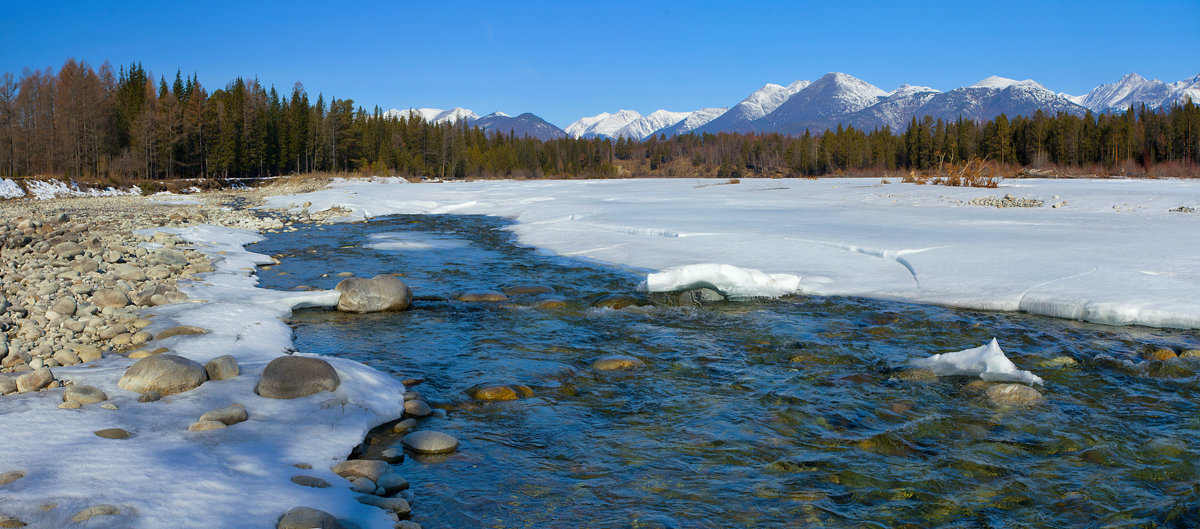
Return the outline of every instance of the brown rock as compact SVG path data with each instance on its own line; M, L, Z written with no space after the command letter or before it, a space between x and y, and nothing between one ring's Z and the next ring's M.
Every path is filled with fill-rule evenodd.
M555 289L551 287L542 285L516 285L504 289L504 293L510 296L521 295L536 295L554 293Z
M1178 357L1175 351L1169 348L1163 347L1150 346L1143 349L1142 353L1143 359L1154 361L1166 361L1174 359Z
M128 369L118 382L118 387L138 393L145 393L149 391L157 391L163 395L167 395L189 391L203 384L207 379L207 374L203 366L197 362L180 356L168 354L159 354L140 359Z
M1044 397L1034 388L1020 384L1007 383L1005 384L998 384L988 387L985 393L989 400L997 405L1007 407L1030 406L1038 404L1044 401Z
M471 290L460 294L457 299L463 302L497 302L509 299L505 294L494 290Z
M15 470L2 473L0 473L0 486L2 486L17 480L21 478L25 477L26 473L20 470Z
M526 385L496 385L477 387L470 390L469 392L473 398L483 401L503 401L514 400L533 396L533 391Z
M122 308L129 305L129 300L126 294L120 291L107 289L96 291L93 295L93 303L99 307L103 307Z
M130 432L120 428L108 428L94 431L94 434L102 438L118 440L127 439L133 436Z
M624 355L614 355L601 358L593 362L592 368L598 371L626 371L644 368L646 363L635 357Z
M211 360L205 364L205 368L208 374L210 380L224 380L236 377L240 374L240 368L235 358L231 355L222 355Z
M17 389L19 393L25 393L39 390L48 387L55 379L50 369L46 367L42 367L33 371L27 372L19 376L16 381Z
M366 478L374 482L378 482L380 478L391 471L390 465L383 461L361 459L343 461L332 467L333 471L340 476L349 479L360 477Z
M271 361L265 368L255 390L258 395L268 398L283 399L299 398L323 391L335 391L340 384L340 379L335 369L327 362L320 358L300 356L282 356Z
M173 336L205 334L209 332L208 330L198 327L186 325L182 325L167 329L161 332L154 337L155 340L164 340Z
M190 431L205 431L228 428L228 425L219 421L205 420L201 420L190 425L188 429Z

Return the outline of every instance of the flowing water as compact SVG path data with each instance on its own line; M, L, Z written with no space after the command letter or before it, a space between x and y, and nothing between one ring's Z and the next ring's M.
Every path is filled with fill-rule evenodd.
M641 276L628 270L554 256L516 245L503 219L473 216L398 216L366 223L316 227L271 236L251 250L280 256L283 264L259 272L263 286L278 289L334 287L344 270L361 277L398 272L421 298L405 313L350 315L324 310L298 310L293 319L298 350L352 358L403 378L427 379L413 388L438 409L420 428L449 432L463 443L453 456L411 456L399 466L415 493L414 519L428 528L721 527L1193 527L1200 523L1200 359L1144 361L1139 353L1149 344L1183 351L1200 347L1196 332L1096 325L1017 314L976 312L864 299L804 297L748 302L674 303L666 296L638 299L642 305L617 310L592 308L592 302L612 293L633 295ZM905 370L913 358L981 346L995 336L1014 363L1045 378L1045 404L1004 409L986 401L977 379L956 376L924 381ZM555 294L515 295L504 303L447 302L459 291L533 284L552 286ZM502 402L475 402L468 391L483 384L519 384L533 390L528 398ZM602 372L591 367L597 358L620 354L640 358L646 366L632 371ZM546 297L566 300L562 309L531 308Z

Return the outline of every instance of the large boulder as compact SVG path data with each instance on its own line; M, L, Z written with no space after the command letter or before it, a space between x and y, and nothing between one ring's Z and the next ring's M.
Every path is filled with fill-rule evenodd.
M289 399L307 396L323 391L334 391L340 385L340 379L336 371L328 362L319 358L300 356L283 356L273 360L266 366L254 391L262 397L278 399Z
M297 507L288 511L282 516L277 525L277 529L341 529L342 525L329 513L316 509L305 507Z
M158 391L162 396L189 391L199 386L208 379L204 366L192 360L172 354L160 354L140 359L129 368L118 382L120 388L139 393L145 393L149 391Z
M356 278L348 278L338 283L335 288L341 294L337 307L338 311L361 313L392 311L400 311L408 308L412 300L412 291L404 282L392 275L378 275L370 279Z

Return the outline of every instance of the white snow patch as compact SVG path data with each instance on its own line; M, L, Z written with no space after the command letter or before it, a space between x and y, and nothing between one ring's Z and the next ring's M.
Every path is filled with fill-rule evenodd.
M16 181L4 178L0 178L0 198L17 198L25 196L25 192Z
M99 189L83 187L74 182L67 183L56 179L44 180L31 179L26 181L31 197L39 200L68 197L109 196L134 196L142 194L142 190L136 185L128 189L121 189L110 187Z
M648 274L641 287L648 292L670 292L701 288L715 289L730 298L761 297L777 297L795 292L799 289L800 277L788 274L769 274L756 270L742 268L726 264L695 264L669 268L661 272Z
M0 491L4 514L47 527L67 527L73 514L90 505L110 503L123 511L105 524L135 528L274 527L281 513L299 505L317 508L367 528L391 528L394 524L384 511L358 503L349 483L329 470L358 444L370 428L402 415L404 387L392 377L356 362L334 357L322 357L336 369L342 382L337 390L289 400L264 399L253 392L265 364L290 350L292 330L282 321L295 307L336 305L337 291L283 292L260 289L251 271L255 265L272 262L269 257L247 251L241 246L262 239L257 233L214 226L162 230L178 234L214 259L216 271L180 288L192 298L186 302L148 309L154 323L146 329L153 333L182 323L210 329L210 334L174 337L162 342L171 352L202 363L222 354L232 354L240 364L241 376L222 381L208 381L196 389L151 403L137 403L137 394L119 388L115 383L134 361L114 354L93 365L53 369L55 377L101 388L119 409L110 411L91 404L76 410L60 410L61 389L0 398L0 417L6 449L1 467L5 470L23 469L27 475ZM244 404L250 420L221 430L189 433L188 426L204 412L233 403ZM325 478L334 487L322 489L298 486L289 480L300 473ZM92 431L119 426L135 436L126 440L100 439ZM312 470L299 470L295 463L311 463ZM41 505L55 503L56 508L44 513Z
M994 337L991 342L979 347L951 353L935 354L929 357L915 360L913 363L930 369L939 376L958 375L977 376L986 381L1008 381L1042 385L1044 380L1028 371L1018 369L1006 356Z

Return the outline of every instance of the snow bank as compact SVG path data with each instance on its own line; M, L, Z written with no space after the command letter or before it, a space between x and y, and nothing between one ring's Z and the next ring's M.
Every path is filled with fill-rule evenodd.
M56 179L44 180L29 179L26 183L32 197L38 200L68 197L107 196L141 195L142 191L138 186L134 186L129 189L120 189L109 187L102 189L82 188L75 182L66 183Z
M116 505L124 514L93 519L91 525L145 528L176 527L274 527L280 514L295 506L309 506L355 522L363 528L392 528L392 521L382 510L357 503L348 483L329 468L346 457L372 427L402 415L404 386L388 375L347 359L324 357L337 371L342 381L337 390L291 400L263 399L253 389L267 362L290 351L292 332L282 320L295 307L336 305L336 291L280 292L257 288L252 267L272 260L241 247L262 237L253 232L213 226L164 230L179 234L213 259L216 271L181 289L191 297L187 302L150 308L152 334L175 325L194 325L211 330L210 334L172 337L161 343L174 353L201 362L229 353L238 360L242 375L224 381L208 381L195 390L165 397L156 403L137 403L137 394L119 388L115 383L133 361L113 354L93 367L54 368L55 377L101 388L119 409L110 411L91 404L76 410L60 410L62 390L0 397L0 416L6 448L0 456L0 471L25 470L27 475L0 490L3 513L45 527L71 527L70 517L85 507L105 503ZM204 412L233 403L244 404L250 420L221 430L189 433L188 428ZM335 486L323 489L298 486L289 479L299 474L321 477ZM135 436L126 440L100 439L92 431L119 426ZM310 463L312 470L297 469L296 463ZM48 503L58 506L45 513L41 506Z
M406 184L345 180L315 193L271 198L268 205L279 208L311 201L310 212L339 207L350 209L346 222L393 214L483 214L510 217L519 243L567 256L577 256L655 273L695 263L714 263L800 278L794 290L801 294L879 298L981 310L1016 311L1118 325L1200 328L1200 297L1186 294L1200 291L1200 245L1190 244L1200 227L1200 214L1171 211L1181 206L1200 208L1200 182L1183 180L1019 180L1008 182L999 190L877 183L867 179L742 179L738 185L698 185L693 179L641 179L637 180L484 182ZM999 193L1040 200L1048 206L999 208L970 205L970 200Z
M1003 381L1022 382L1028 384L1043 384L1043 380L1029 371L1019 370L1006 356L994 337L990 343L979 347L951 353L937 354L912 362L916 365L929 368L940 376L958 375L977 376L986 381Z
M709 288L720 292L729 298L762 297L777 297L796 292L799 287L800 277L788 274L767 274L757 270L747 269L725 264L697 264L673 267L658 273L650 273L642 285L643 289L650 292L670 292L701 288Z
M0 178L0 198L16 198L24 196L25 192L16 181L10 179Z

